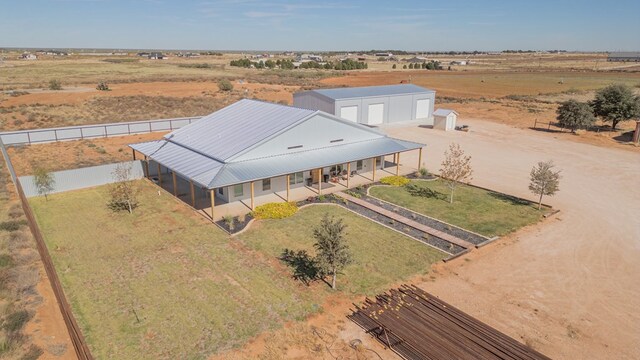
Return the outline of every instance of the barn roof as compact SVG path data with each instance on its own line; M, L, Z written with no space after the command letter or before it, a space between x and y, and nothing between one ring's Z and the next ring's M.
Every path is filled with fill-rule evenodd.
M399 84L397 85L374 86L362 87L348 87L344 88L322 89L310 90L324 96L330 99L336 100L356 98L374 97L400 95L416 94L423 93L430 93L435 91L411 84Z
M235 160L234 155L267 141L319 113L329 121L333 118L346 126L361 127L363 131L373 132L370 128L359 124L351 123L326 113L259 101L251 100L242 100L182 128L165 135L163 139L128 145L133 149L204 188L211 189L323 167L420 148L426 145L392 138L378 133L369 139L355 142L333 144L325 147L308 149L247 160Z

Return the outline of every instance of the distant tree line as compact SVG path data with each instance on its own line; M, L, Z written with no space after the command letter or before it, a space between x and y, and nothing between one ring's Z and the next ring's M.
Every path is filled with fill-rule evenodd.
M341 61L320 63L313 61L309 61L300 63L299 68L304 69L315 69L338 70L348 70L367 69L369 65L365 62L355 61L351 59L347 59ZM230 65L232 66L248 68L253 67L260 69L274 69L276 68L289 70L295 67L292 60L284 59L279 59L275 61L270 59L265 61L261 60L257 61L253 61L246 59L231 60Z

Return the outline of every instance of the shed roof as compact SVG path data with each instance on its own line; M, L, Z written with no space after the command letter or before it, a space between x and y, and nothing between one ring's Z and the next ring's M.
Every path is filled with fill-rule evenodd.
M447 116L452 113L459 115L455 110L447 109L438 109L434 111L433 115L436 116Z
M397 85L374 86L362 87L351 87L327 89L319 89L309 90L334 100L357 98L374 97L400 95L424 93L430 93L435 91L412 84L399 84Z

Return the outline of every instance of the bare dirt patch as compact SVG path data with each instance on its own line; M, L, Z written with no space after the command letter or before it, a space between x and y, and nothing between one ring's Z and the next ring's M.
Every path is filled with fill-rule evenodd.
M84 140L68 141L62 142L9 147L8 151L17 174L21 176L33 174L34 167L39 166L51 171L65 170L132 160L132 151L127 145L132 143L149 141L161 138L165 133L160 131L155 133L143 134L128 136L122 136Z

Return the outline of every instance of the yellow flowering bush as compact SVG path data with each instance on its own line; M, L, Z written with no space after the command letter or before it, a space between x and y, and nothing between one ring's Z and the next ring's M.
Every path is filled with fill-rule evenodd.
M403 186L409 183L411 181L410 180L402 176L387 176L389 177L384 177L380 179L380 182L387 185L398 186Z
M280 219L292 216L298 211L297 205L293 202L286 202L282 203L270 203L258 206L257 206L253 212L253 217L257 219Z

